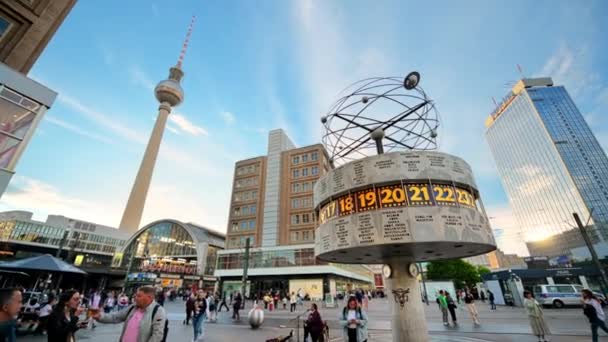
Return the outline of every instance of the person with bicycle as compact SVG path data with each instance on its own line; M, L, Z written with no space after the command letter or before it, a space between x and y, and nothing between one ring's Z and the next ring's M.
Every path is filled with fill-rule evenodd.
M309 310L310 314L305 322L305 337L307 331L310 335L312 342L324 342L323 332L325 325L321 318L320 314L318 310L318 307L316 303L312 303Z
M348 299L346 307L339 313L338 318L340 324L343 328L343 334L344 342L366 342L368 338L367 324L368 318L366 313L358 304L357 298L353 296Z

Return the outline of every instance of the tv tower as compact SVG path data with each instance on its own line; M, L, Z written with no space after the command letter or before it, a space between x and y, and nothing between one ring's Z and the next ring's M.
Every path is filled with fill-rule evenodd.
M183 61L189 42L195 20L194 15L190 24L176 65L171 67L168 79L159 82L154 91L156 98L160 104L158 111L158 116L147 146L138 172L126 206L119 227L120 230L133 233L138 230L143 212L160 145L167 120L172 108L183 102L184 96L184 92L180 84L180 81L184 75L182 68Z

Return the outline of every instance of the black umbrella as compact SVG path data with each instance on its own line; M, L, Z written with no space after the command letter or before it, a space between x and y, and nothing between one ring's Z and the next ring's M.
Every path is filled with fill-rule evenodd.
M0 263L0 269L4 269L25 271L29 270L47 272L59 272L83 274L87 274L86 272L72 265L67 263L60 259L48 254L4 263Z

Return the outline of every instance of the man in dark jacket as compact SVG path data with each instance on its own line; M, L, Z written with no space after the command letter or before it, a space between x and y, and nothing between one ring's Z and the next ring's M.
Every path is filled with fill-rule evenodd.
M21 291L15 288L7 288L3 289L0 289L0 342L16 342L16 319L22 307L22 296Z
M195 302L194 295L191 295L186 302L186 319L184 320L184 324L187 325L189 325L190 320L191 320L193 312L195 309Z

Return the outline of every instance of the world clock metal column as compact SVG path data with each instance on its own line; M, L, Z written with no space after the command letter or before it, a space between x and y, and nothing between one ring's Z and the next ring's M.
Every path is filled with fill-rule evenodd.
M460 158L436 151L439 122L434 103L418 85L421 76L415 71L404 79L396 77L381 77L362 80L347 88L328 114L321 119L326 131L323 140L333 164L338 166L319 179L314 188L314 205L319 224L315 236L315 253L318 258L332 263L371 264L382 264L391 303L393 341L429 341L416 262L474 256L497 249L469 164Z

